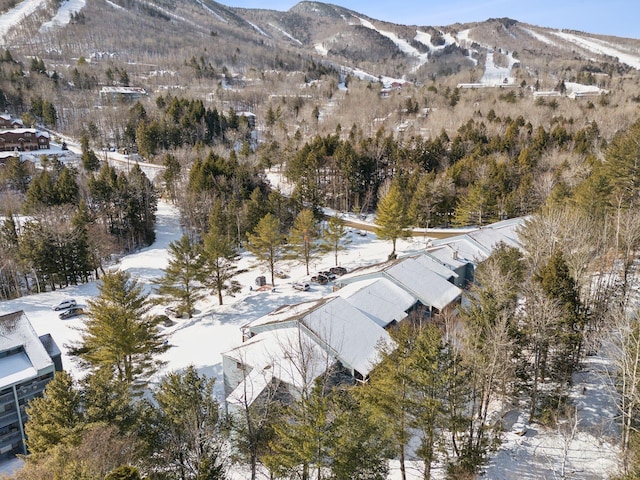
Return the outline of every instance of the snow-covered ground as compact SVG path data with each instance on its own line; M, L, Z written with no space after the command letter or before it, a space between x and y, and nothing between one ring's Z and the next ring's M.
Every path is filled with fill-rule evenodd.
M486 469L484 478L510 480L554 478L564 463L571 475L565 478L604 479L615 470L617 450L611 443L614 430L612 424L615 408L597 371L603 365L595 358L590 358L584 373L577 376L572 396L578 408L579 423L576 434L570 437L556 430L548 430L532 424L523 437L507 429L503 444ZM252 257L244 252L238 266L249 270L237 277L244 288L234 297L224 297L224 306L219 306L214 295L197 303L198 311L194 318L179 320L175 325L164 330L172 348L162 356L167 363L158 375L182 369L191 364L200 372L216 379L216 396L223 402L221 353L241 343L240 326L283 305L323 297L331 291L331 285L321 286L314 284L309 292L294 291L292 284L307 277L303 266L285 262L281 267L290 277L286 279L276 279L275 291L259 291L249 287L254 284L255 277L268 273L253 264ZM79 338L77 328L82 325L83 317L61 321L51 306L66 298L75 298L81 306L98 293L97 284L90 283L12 300L0 302L0 315L23 309L38 334L50 333L63 352L63 366L76 378L82 377L82 371L68 354L68 345ZM175 207L161 202L158 213L157 238L154 244L138 252L122 257L114 267L128 271L153 294L151 281L161 276L168 260L167 246L181 236L179 216ZM348 269L385 260L391 249L389 242L378 240L372 232L362 236L352 232L348 234L352 242L347 251L340 253L338 262ZM411 240L398 242L399 254L414 252L424 247L425 237L415 237ZM329 255L312 265L312 274L333 265L333 257ZM409 473L410 480L421 478L420 467L414 466ZM389 479L400 479L398 468L393 468ZM162 313L164 305L157 305L152 312ZM233 478L237 480L244 478L242 472L235 472ZM437 469L435 478L444 478ZM5 471L10 468L13 464L4 464ZM510 415L517 417L519 412Z

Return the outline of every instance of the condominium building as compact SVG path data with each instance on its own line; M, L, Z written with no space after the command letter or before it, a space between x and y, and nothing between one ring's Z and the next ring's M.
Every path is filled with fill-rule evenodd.
M62 371L61 352L49 333L39 337L23 311L0 315L0 460L19 454L27 454L25 439L24 425L27 419L26 408L33 398L41 396L48 382L53 378L55 371Z

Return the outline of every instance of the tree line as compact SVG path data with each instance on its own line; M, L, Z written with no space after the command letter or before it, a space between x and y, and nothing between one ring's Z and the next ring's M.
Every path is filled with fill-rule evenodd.
M98 278L113 254L149 245L155 238L155 216L158 195L155 188L137 164L127 174L105 164L95 172L64 164L57 158L42 158L43 170L35 170L32 164L11 156L0 173L0 184L3 195L7 200L3 209L4 216L0 226L0 298L8 299L35 291L45 291L86 282ZM93 168L101 166L98 161Z
M314 138L292 153L283 156L287 178L295 185L293 196L300 202L317 209L324 206L343 211L374 212L390 181L400 182L403 194L403 202L410 206L408 214L413 225L420 227L460 225L483 225L497 220L530 214L543 205L548 194L561 195L572 186L564 178L570 175L572 162L597 164L596 153L606 145L600 137L596 122L571 132L571 123L561 117L555 118L549 129L529 123L522 117L500 119L491 109L484 117L480 114L460 127L454 137L444 133L432 138L412 137L403 139L379 130L374 137L366 137L355 125L346 136L339 133ZM549 165L549 156L568 159L566 165ZM585 177L572 180L577 184ZM541 183L549 176L548 185Z

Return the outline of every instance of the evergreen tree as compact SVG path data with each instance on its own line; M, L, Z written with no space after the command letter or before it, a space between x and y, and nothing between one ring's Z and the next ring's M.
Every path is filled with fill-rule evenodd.
M275 437L271 444L271 453L265 457L265 464L277 475L287 475L304 480L309 480L311 476L311 471L315 469L316 473L315 478L321 480L323 470L329 466L330 449L334 442L330 420L330 400L325 388L322 378L317 378L310 392L288 406L281 420L274 425Z
M344 221L336 215L329 217L326 227L322 232L321 249L326 252L332 252L334 255L335 265L338 266L338 254L345 249L352 241L346 236L347 230Z
M172 154L165 154L164 164L165 168L162 174L162 178L165 185L165 190L172 202L176 202L176 190L181 170L181 166L178 160Z
M329 454L331 461L331 478L335 480L386 480L388 476L388 456L390 452L389 446L384 436L384 427L373 420L361 407L349 389L337 389L333 391L332 406L332 417L333 441L330 447Z
M129 385L115 378L109 369L101 369L87 375L81 380L83 409L84 418L87 424L105 424L115 426L122 433L131 431L136 421L136 416Z
M185 371L170 373L163 378L154 394L154 398L157 405L153 443L156 452L149 460L149 467L159 475L184 480L221 480L225 478L225 462L222 452L222 439L219 422L217 401L213 392L214 380L199 375L194 366L190 365Z
M312 211L308 209L304 209L296 217L292 228L289 233L288 239L291 247L291 251L288 256L305 265L306 269L306 274L309 275L309 265L311 261L318 257L319 247L317 243L319 236L317 222Z
M168 265L164 270L165 275L154 282L158 285L157 291L160 295L167 296L172 299L179 302L178 311L179 315L186 314L190 319L195 311L195 303L204 296L205 264L206 259L202 252L202 246L191 239L188 235L184 234L179 241L169 243L169 253L170 257Z
M257 257L257 261L265 266L271 274L271 284L275 286L274 280L275 276L274 272L277 264L282 259L283 251L284 237L280 230L280 223L278 219L269 212L260 220L253 233L247 233L248 242L246 247Z
M32 400L26 410L29 420L25 425L25 433L28 438L27 443L30 453L36 453L45 452L59 445L76 443L80 438L81 431L84 425L82 416L80 411L81 397L71 377L66 371L56 372L53 379L47 384L43 396Z
M100 167L100 162L94 151L90 148L89 143L89 138L85 133L81 138L81 163L84 169L88 172L92 172L97 171Z
M212 228L206 235L204 239L204 249L203 254L205 261L205 268L207 272L205 283L217 293L218 297L219 305L223 305L223 291L231 295L240 290L240 285L234 278L238 271L236 265L238 258L238 252L235 243L232 238L227 235L222 234L218 229Z
M135 467L126 465L117 468L108 473L104 478L104 480L141 480L140 471Z
M156 357L168 348L158 330L157 322L147 316L150 307L142 286L125 271L107 272L102 278L97 297L88 301L89 306L88 317L81 330L81 339L70 352L87 364L91 372L105 369L114 374L118 381L138 387L163 364Z
M557 329L552 337L553 341L558 342L554 349L554 372L556 379L565 382L569 382L572 374L578 366L583 342L583 332L585 324L585 320L575 281L570 273L562 251L558 249L553 254L547 263L534 277L540 284L545 294L558 303L563 313L557 324Z
M389 258L395 258L396 254L396 240L410 237L411 233L409 229L410 221L407 215L405 203L398 186L393 184L386 195L379 201L377 211L375 232L378 237L385 240L391 240L393 248Z

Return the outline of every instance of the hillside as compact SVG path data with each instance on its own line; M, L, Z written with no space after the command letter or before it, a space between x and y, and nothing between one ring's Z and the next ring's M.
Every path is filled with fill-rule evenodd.
M103 86L128 84L146 89L151 110L156 95L170 93L201 99L225 112L229 107L254 112L262 128L268 107L284 95L298 96L294 114L282 113L288 131L296 130L303 119L309 123L314 106L333 117L313 131L333 132L337 125L358 125L375 132L383 118L389 130L406 122L393 102L380 103L377 98L382 87L403 86L400 98L410 96L432 113L430 121L410 118L408 125L423 136L435 135L444 128L450 133L467 120L474 104L496 103L499 92L465 91L462 104L469 105L441 118L436 109L448 104L443 92L462 84L511 87L519 93L522 105L515 109L505 105L493 106L499 116L513 115L512 111L530 110L533 90L552 91L562 82L574 82L580 92L586 87L609 95L606 103L616 107L599 128L609 138L636 111L635 92L640 64L640 40L594 35L585 32L559 31L503 18L478 23L441 26L405 26L372 19L347 9L317 2L301 2L286 12L230 8L208 0L169 1L99 0L91 2L80 0L66 1L56 10L43 0L26 0L0 15L0 41L25 68L31 58L42 60L49 75L57 74L56 84L32 77L26 89L11 83L0 86L6 98L3 107L18 116L28 109L33 96L45 97L56 105L59 119L55 127L77 137L89 121L98 126L101 143L121 143L118 105L104 105L97 92ZM587 112L575 102L560 102L555 114L581 122L603 117L602 112ZM351 81L353 96L346 100L340 85L359 78L376 86L367 92ZM119 79L116 72L126 71L126 81ZM544 113L531 123L546 121ZM363 102L354 98L375 94ZM101 108L101 118L95 115L95 105Z

